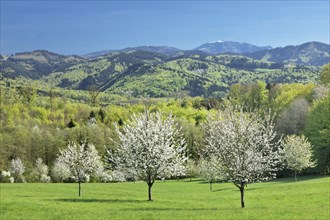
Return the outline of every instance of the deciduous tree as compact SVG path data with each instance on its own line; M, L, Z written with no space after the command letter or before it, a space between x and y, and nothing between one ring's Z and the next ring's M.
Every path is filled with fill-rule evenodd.
M61 157L58 157L55 161L53 166L51 170L51 174L53 181L59 182L63 182L63 180L69 177L70 177L71 173L69 167L63 161Z
M10 165L9 170L13 176L14 177L14 181L16 182L18 181L18 177L19 178L25 179L22 176L25 171L25 165L24 167L23 163L20 158L16 158L18 159L12 159Z
M330 173L330 119L329 121L330 115L330 93L327 96L314 102L309 113L308 114L304 130L304 134L309 140L312 143L315 155L317 159L318 164L316 168L318 172L323 173Z
M245 208L244 197L244 190L248 183L276 178L275 170L276 172L281 159L280 142L275 140L276 134L274 127L273 121L270 117L262 118L257 113L244 113L242 109L236 111L233 107L229 107L224 110L218 112L218 114L208 118L207 123L204 124L205 140L206 145L204 150L218 161L225 174L229 180L233 182L236 187L238 187L241 193L241 207Z
M309 167L313 167L316 165L316 161L312 161L313 153L312 146L311 144L305 136L289 135L284 140L283 146L284 150L284 161L287 166L291 169L295 171L295 181L297 181L297 172L299 172L304 169Z
M47 165L42 162L44 161L40 158L37 158L33 172L37 179L41 182L50 182L50 177L48 175L49 169Z
M321 72L320 76L320 80L322 84L326 85L330 85L330 63L329 63L325 65L324 65Z
M97 171L101 165L100 157L97 151L94 146L95 145L83 143L80 145L73 143L69 143L68 148L61 151L59 156L59 160L66 165L69 169L71 174L77 181L79 185L79 197L81 194L81 183L93 173Z
M309 104L305 98L297 98L286 108L278 115L276 122L276 130L281 134L297 134L301 132L303 130L308 112Z
M37 93L36 87L32 85L29 85L25 86L21 86L17 87L17 92L21 101L26 103L29 106L33 103L36 97Z
M119 146L116 152L108 151L109 155L109 162L113 165L115 169L133 178L142 180L146 182L148 186L148 201L152 200L151 190L156 178L164 177L168 172L175 171L177 166L182 166L187 159L185 155L185 142L179 133L179 130L175 126L172 115L169 115L164 121L162 113L150 113L148 110L143 114L133 116L130 122L126 123L122 129L116 126L116 130L119 136L120 140Z
M221 165L217 159L218 158L212 157L207 157L207 159L201 158L198 163L198 167L199 175L202 179L209 182L210 186L210 191L212 191L212 183L217 179L221 179L223 178L223 174L222 172L223 170Z
M231 103L242 106L245 111L254 111L265 108L268 104L268 90L266 89L266 85L264 82L258 81L257 82L248 84L235 84L231 86L229 96Z

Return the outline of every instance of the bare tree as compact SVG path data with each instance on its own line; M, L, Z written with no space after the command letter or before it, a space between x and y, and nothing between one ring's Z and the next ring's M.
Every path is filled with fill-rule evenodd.
M89 86L88 90L91 102L91 104L94 108L96 106L97 102L97 97L98 97L100 93L100 89L99 91L96 85L92 85L90 86Z
M309 107L309 105L308 101L304 98L296 98L290 105L290 106L282 111L277 118L276 123L276 129L279 133L284 134L296 134L302 131L304 127Z

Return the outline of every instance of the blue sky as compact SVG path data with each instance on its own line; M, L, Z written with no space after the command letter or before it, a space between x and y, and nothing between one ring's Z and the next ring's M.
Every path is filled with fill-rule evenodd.
M227 40L252 43L261 46L270 45L274 47L299 44L310 41L317 41L329 43L329 12L330 8L328 0L318 1L300 1L296 0L288 1L201 1L68 1L17 1L1 0L0 53L5 54L40 49L44 49L63 54L84 54L96 51L146 45L163 45L176 47L180 49L192 49L204 43L219 40Z

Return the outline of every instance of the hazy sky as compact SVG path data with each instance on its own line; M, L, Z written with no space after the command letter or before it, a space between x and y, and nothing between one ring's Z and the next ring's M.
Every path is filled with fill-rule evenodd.
M234 0L229 1L132 1L31 1L1 0L1 24L0 28L1 54L8 54L39 49L44 49L63 54L84 54L100 50L117 49L128 47L146 45L163 45L176 47L180 49L192 49L204 43L219 40L227 40L251 43L261 46L270 45L274 47L299 44L310 41L317 41L329 43L329 14L330 8L328 0L320 1L293 0L281 1L277 0L241 1Z

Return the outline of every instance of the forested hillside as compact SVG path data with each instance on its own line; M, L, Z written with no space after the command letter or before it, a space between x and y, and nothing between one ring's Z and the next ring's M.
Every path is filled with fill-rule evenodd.
M315 66L305 65L298 65L293 62L276 62L263 56L258 59L236 54L211 54L201 51L182 51L167 47L161 48L148 47L141 50L131 49L111 52L90 59L77 56L64 56L43 50L21 53L10 56L1 56L0 65L0 141L1 145L0 170L8 170L9 162L15 158L21 158L26 167L26 181L35 181L32 171L37 158L42 158L47 165L52 167L61 149L65 148L70 141L78 143L86 141L95 145L98 152L103 156L108 148L117 149L118 138L115 128L115 122L121 129L134 114L144 112L147 108L151 112L161 111L166 115L173 114L187 145L188 152L193 165L197 162L205 145L203 134L203 125L210 114L230 106L240 106L244 112L257 112L262 118L268 111L275 119L275 128L279 137L294 134L306 136L313 145L314 157L318 165L305 171L309 173L329 173L329 133L330 129L329 110L329 64L322 67L315 61ZM298 58L307 62L321 58L317 53L311 53L311 44L303 49L305 57ZM278 175L289 175L285 170Z
M37 79L50 73L60 71L65 69L76 64L84 61L84 58L77 56L66 56L43 50L38 50L31 52L27 52L17 53L13 56L10 56L5 59L2 58L0 61L0 72L2 77L15 78L20 76L29 78L33 79Z
M258 51L247 55L255 59L264 60L275 62L288 63L294 63L298 65L319 66L325 65L330 62L330 54L329 56L330 49L330 45L318 42L309 42L301 45L295 46L288 46L281 48L276 48L268 50Z
M316 82L319 74L319 67L308 67L257 60L241 55L226 54L212 55L199 51L176 52L173 56L142 50L129 50L121 52L113 52L91 60L75 56L64 56L45 51L36 51L29 53L20 53L0 61L0 76L4 78L16 79L20 77L31 79L40 84L72 90L84 90L88 91L91 86L95 87L99 91L117 95L129 94L133 97L172 97L193 96L216 97L224 97L233 83L250 83L259 80L268 83L301 83Z
M69 141L79 142L86 141L94 144L101 155L105 155L107 147L116 149L118 137L115 132L114 123L123 126L134 113L142 112L147 108L152 112L161 111L166 115L173 114L187 143L187 148L193 160L198 160L200 149L204 148L202 126L209 114L230 105L242 106L245 112L258 112L262 115L271 110L271 114L275 116L276 128L278 135L303 134L307 136L313 145L318 166L306 171L310 173L320 173L329 172L329 134L330 128L329 117L329 65L324 67L321 76L321 84L310 83L306 84L295 83L291 84L273 83L269 84L259 81L252 83L240 83L230 86L228 94L222 98L206 97L156 99L123 99L123 103L113 98L113 103L105 98L107 93L101 92L97 96L91 91L86 93L79 91L74 92L55 88L48 90L43 89L41 84L21 84L21 86L14 86L17 81L7 80L1 81L0 93L1 115L0 139L1 143L0 170L6 170L11 159L19 157L23 160L27 170L25 176L28 181L33 181L33 177L29 175L37 158L42 158L47 165L52 166L60 150L65 148ZM179 66L185 71L189 71L192 57L168 62L166 67ZM158 58L150 59L150 63L159 62ZM196 61L196 65L202 65L201 61ZM281 175L289 175L285 172ZM218 67L214 64L213 68Z

